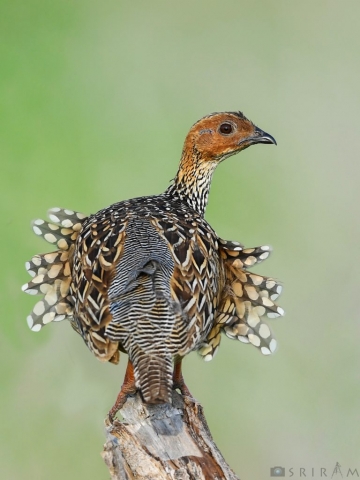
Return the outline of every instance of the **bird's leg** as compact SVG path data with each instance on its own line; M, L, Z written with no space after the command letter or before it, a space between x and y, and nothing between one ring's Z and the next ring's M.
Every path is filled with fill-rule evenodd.
M173 383L173 389L179 389L181 392L183 396L188 396L192 398L194 398L193 397L185 383L183 377L181 368L182 366L182 359L181 357L177 357L174 362Z
M109 412L109 417L111 422L113 421L117 412L122 408L125 403L127 399L127 395L136 393L134 370L132 362L128 360L127 366L124 379L122 386L115 403Z

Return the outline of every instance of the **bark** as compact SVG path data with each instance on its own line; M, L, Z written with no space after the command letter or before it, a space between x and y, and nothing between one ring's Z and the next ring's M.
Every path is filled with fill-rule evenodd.
M124 421L115 420L112 425L106 419L106 442L102 456L109 470L111 480L214 480L240 480L227 464L212 438L201 405L191 398L182 396L175 391L173 395L173 404L148 405L144 404L139 394L133 397L129 397L121 411Z

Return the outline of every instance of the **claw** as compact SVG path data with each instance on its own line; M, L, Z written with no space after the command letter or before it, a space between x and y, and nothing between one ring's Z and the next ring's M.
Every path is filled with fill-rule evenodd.
M185 383L184 380L182 373L181 366L182 368L182 358L177 358L175 361L174 367L173 380L173 390L179 389L182 395L187 397L194 398Z

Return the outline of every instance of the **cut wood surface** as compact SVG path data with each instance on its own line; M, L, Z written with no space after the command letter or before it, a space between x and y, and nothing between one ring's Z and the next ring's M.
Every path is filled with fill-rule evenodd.
M227 464L213 440L200 404L190 397L183 397L174 390L173 395L173 405L166 404L152 405L144 404L139 394L133 397L129 397L121 411L124 421L116 420L112 424L106 419L106 441L102 456L109 470L111 480L156 480L204 480L213 479L240 480Z

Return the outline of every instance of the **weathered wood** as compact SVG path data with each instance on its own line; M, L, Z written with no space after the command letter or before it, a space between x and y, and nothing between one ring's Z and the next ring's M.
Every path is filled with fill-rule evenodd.
M135 397L129 397L121 411L124 421L115 420L112 426L106 419L106 442L102 456L109 470L112 480L240 480L227 464L212 438L201 405L189 397L182 397L179 393L173 392L173 405L145 405L138 393Z

